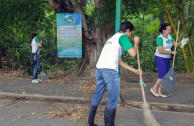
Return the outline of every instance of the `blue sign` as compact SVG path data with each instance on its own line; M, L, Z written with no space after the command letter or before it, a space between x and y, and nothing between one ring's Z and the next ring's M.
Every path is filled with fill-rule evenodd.
M79 13L57 13L57 53L58 57L63 58L82 58L82 15Z

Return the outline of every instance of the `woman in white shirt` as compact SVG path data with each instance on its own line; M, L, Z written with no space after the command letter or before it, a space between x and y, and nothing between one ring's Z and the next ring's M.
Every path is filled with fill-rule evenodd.
M30 40L31 44L31 53L37 53L35 54L36 56L36 61L34 65L33 64L34 71L33 69L32 83L38 83L42 80L38 79L38 71L40 68L40 54L39 56L40 52L40 49L38 49L42 47L42 42L40 40L39 38L38 40L37 33L32 33L31 38L31 42Z
M187 45L188 38L184 38L176 45L175 40L170 34L171 32L171 27L169 23L164 23L163 25L162 23L159 30L160 34L157 38L156 41L157 48L156 49L155 56L155 60L158 73L158 78L156 82L152 88L150 90L153 95L157 97L167 97L167 95L162 94L161 88L160 85L161 80L167 73L170 69L170 60L171 54L176 55L176 51L173 51L171 50L172 46L178 46L181 45L180 47L183 48L186 43Z

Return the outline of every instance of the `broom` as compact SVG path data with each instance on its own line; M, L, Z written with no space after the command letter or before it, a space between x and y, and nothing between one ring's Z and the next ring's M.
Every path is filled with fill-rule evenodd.
M47 75L44 70L43 67L44 67L43 62L43 58L42 60L43 57L41 55L41 63L42 69L39 75L40 78L45 80L46 78L47 80ZM42 49L41 48L41 50L42 50Z
M143 105L144 119L144 123L148 126L161 126L156 120L152 114L150 109L149 106L149 105L146 101L145 93L144 88L145 83L144 83L142 79L142 75L139 75L140 80L139 84L140 82L142 93L143 101ZM139 55L138 46L137 48L137 55L138 65L138 69L141 70L140 63Z

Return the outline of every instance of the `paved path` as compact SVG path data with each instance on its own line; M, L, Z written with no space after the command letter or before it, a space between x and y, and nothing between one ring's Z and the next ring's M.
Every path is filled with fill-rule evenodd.
M1 126L50 126L56 125L57 126L73 126L75 125L82 126L86 125L86 122L82 122L73 123L75 121L63 120L56 118L49 119L43 115L48 112L50 108L58 106L60 104L66 103L75 104L79 103L80 104L85 103L89 104L90 99L90 95L80 92L79 89L80 84L78 81L73 83L57 84L48 84L43 82L36 84L32 84L31 80L17 79L0 79L0 97L3 98L11 97L16 101L1 99L0 106L0 122ZM191 112L194 112L194 86L190 85L177 85L175 95L171 97L165 98L157 98L153 96L149 91L152 84L147 83L146 96L149 103L152 104L171 106L175 106L179 108L184 106L184 108L189 108L188 113L178 112L156 111L152 111L154 115L158 121L162 126L194 126L194 114ZM122 107L118 107L116 119L116 126L144 126L143 119L142 109L128 108ZM122 91L122 94L127 101L128 102L139 104L142 100L141 92L140 88L138 84L132 83L126 84L125 82L124 86L125 90ZM27 101L18 101L15 99L23 99L21 98L29 100ZM100 126L103 126L103 121L99 121ZM34 113L38 113L38 115L34 115ZM48 101L46 102L39 102L41 101ZM58 102L52 102L56 100ZM61 101L63 103L57 103Z
M91 95L89 95L79 91L79 86L80 86L79 82L60 84L49 84L42 82L43 83L33 84L32 85L31 80L15 79L0 79L0 96L6 95L27 96L54 98L63 99L61 98L71 99L75 98L77 100L79 99L89 101ZM175 95L167 98L159 98L155 97L151 94L149 90L152 85L148 83L146 88L145 89L147 101L150 103L167 104L185 105L194 106L194 85L177 85ZM139 84L133 84L135 83L127 84L125 82L124 87L126 89L121 92L124 98L129 101L134 102L142 102L142 96Z
M79 121L75 122L74 120L70 120L62 118L52 118L48 117L48 112L57 109L57 108L65 106L64 103L52 103L48 102L30 101L19 101L5 100L1 100L0 103L0 122L1 126L86 126L86 121ZM162 126L194 126L194 114L186 113L168 112L156 111L152 111L152 112L157 120L161 125ZM142 110L141 109L129 108L118 107L117 112L115 123L116 126L144 126ZM101 120L96 122L100 125L98 126L104 126L103 121L104 120Z

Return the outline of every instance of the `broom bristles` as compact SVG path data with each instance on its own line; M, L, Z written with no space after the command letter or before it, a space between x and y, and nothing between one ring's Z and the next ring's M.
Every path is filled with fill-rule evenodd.
M148 126L161 126L156 120L152 114L150 108L149 109L149 104L148 103L144 103L143 107L144 115L144 123Z

